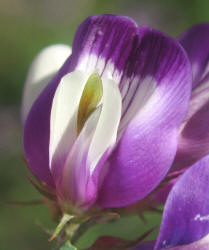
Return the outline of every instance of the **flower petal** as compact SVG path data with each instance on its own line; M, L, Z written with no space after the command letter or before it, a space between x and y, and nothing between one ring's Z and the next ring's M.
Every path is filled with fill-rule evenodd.
M52 78L57 72L63 64L64 62L71 53L71 49L69 46L62 44L57 44L48 47L44 49L36 56L31 65L29 70L25 84L22 103L22 119L23 123L24 123L32 105L41 92L46 86Z
M87 18L79 27L76 33L72 49L72 55L65 63L58 73L40 95L32 107L25 123L24 132L24 147L26 158L31 169L35 175L50 186L53 186L53 181L50 175L49 166L49 144L50 122L51 107L55 91L63 76L68 73L79 69L87 72L91 74L96 70L100 73L109 77L112 74L114 81L118 82L123 70L127 63L130 52L137 28L135 23L131 19L124 17L109 15L100 15Z
M51 113L50 126L50 132L49 155L49 165L52 171L56 171L55 168L57 168L57 171L62 172L62 168L64 165L67 156L77 136L77 123L78 109L83 90L85 86L87 80L89 76L85 73L78 71L74 71L64 76L61 81L55 93L52 105Z
M179 139L178 148L174 163L173 162L172 170L178 170L191 165L209 153L209 129L208 125L209 121L209 81L203 84L195 89L192 94L189 107L189 111L179 131Z
M137 26L133 20L127 17L110 15L100 15L98 16L93 16L86 19L79 27L76 34L73 44L73 54L74 58L77 62L77 69L88 72L97 71L104 76L108 78L113 76L114 80L119 80L122 73L127 63L127 60L131 51L133 42L137 31Z
M172 170L177 170L191 165L209 153L209 130L207 124L209 121L209 71L208 63L209 55L209 24L200 24L190 29L181 36L179 40L186 50L192 65L194 78L193 83L193 88L194 88L191 99L188 113L183 124L182 125L179 132L179 141L178 148L175 160L173 165Z
M164 183L164 184L150 195L149 198L150 203L153 203L157 205L155 206L162 204L160 205L165 204L165 203L170 192L175 183L177 182L181 175L185 172L187 168L183 169L182 169L179 171L170 172L166 177L167 178L163 181Z
M172 248L168 248L171 250L208 250L209 248L209 235L206 236L200 240L196 241L193 243L181 246L179 246Z
M165 207L162 222L158 239L156 244L155 249L159 249L179 246L192 243L201 239L206 236L209 232L209 197L208 199L209 187L208 185L209 181L209 157L207 156L187 170L181 178L177 182L174 186L169 195Z
M178 40L182 45L186 51L188 55L192 65L193 77L193 89L200 85L202 81L208 80L209 76L209 69L208 65L209 59L209 23L205 23L203 24L199 24L193 27L181 35Z
M121 97L119 89L113 80L103 78L103 103L94 111L85 124L68 157L65 164L64 171L58 175L64 177L59 184L58 188L64 197L64 202L68 199L75 204L79 206L90 206L95 201L97 194L97 188L101 174L97 172L106 171L105 167L103 164L108 155L115 143L119 123L121 115ZM69 129L65 132L71 132Z
M123 118L122 123L126 123L125 129L117 147L110 159L109 163L110 167L100 191L99 196L98 205L106 207L113 207L124 206L143 198L156 187L166 174L170 167L175 156L177 145L177 130L181 123L184 117L188 107L188 103L191 91L191 70L189 62L184 52L177 42L161 33L144 27L139 28L139 35L129 59L130 63L127 68L127 72L126 77L134 79L131 83L126 97L131 95L127 112L123 110ZM142 96L146 96L145 100Z

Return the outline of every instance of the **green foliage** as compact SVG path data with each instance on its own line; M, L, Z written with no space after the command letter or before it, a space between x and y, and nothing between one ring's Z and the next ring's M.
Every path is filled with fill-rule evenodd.
M77 248L71 245L72 244L68 241L59 249L62 250L77 250Z
M145 215L145 221L143 221L137 216L127 216L115 221L110 224L98 224L89 229L80 239L76 245L79 249L85 249L91 246L96 239L100 236L113 236L122 238L128 240L135 240L144 233L153 227L160 224L161 216L158 214L151 214L149 213ZM158 230L156 230L146 239L149 239L147 240L156 238Z

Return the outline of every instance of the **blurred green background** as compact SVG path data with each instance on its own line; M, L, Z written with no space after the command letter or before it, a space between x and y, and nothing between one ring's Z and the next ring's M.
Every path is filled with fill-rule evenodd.
M148 25L165 32L175 37L188 28L196 23L209 21L209 1L205 0L175 0L157 0L106 0L104 1L96 0L0 0L0 83L0 122L1 126L0 135L0 186L1 184L0 193L0 250L42 250L52 249L53 244L48 243L48 236L40 227L40 223L44 228L53 229L54 225L50 220L49 216L45 207L41 206L9 206L4 203L8 201L27 201L36 199L40 199L40 196L26 180L25 175L26 169L21 158L23 154L22 145L22 130L20 120L20 113L21 95L24 82L30 62L40 49L48 45L56 43L62 43L71 44L76 28L84 18L92 14L107 13L111 13L129 16L136 20L140 26L140 24ZM148 214L147 217L149 224L144 224L135 218L125 219L114 226L115 227L105 229L100 226L94 230L94 233L90 232L87 239L92 239L97 234L113 231L117 234L133 238L159 222L159 216L152 216ZM156 236L155 232L152 237Z

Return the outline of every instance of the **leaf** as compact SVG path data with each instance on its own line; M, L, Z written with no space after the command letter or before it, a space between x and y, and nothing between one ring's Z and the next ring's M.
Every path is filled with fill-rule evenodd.
M71 241L67 241L60 249L61 250L76 250L78 249L69 242Z
M79 239L76 243L76 246L80 249L87 249L94 243L96 239L102 236L110 236L125 239L123 240L133 241L137 240L141 237L143 236L147 236L147 234L151 228L155 225L161 224L160 223L161 219L161 215L159 214L147 213L146 212L145 217L147 219L147 223L144 223L138 216L134 215L121 217L121 218L114 222L106 224L99 224L95 225L88 229L88 231L82 236ZM146 240L151 240L157 237L158 230L156 230L150 234L147 238Z

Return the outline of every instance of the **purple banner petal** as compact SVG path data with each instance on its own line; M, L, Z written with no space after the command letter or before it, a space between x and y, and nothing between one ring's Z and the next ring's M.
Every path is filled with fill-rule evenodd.
M165 207L162 222L158 239L156 244L155 249L161 249L180 246L192 243L201 239L206 236L209 232L209 195L208 197L209 189L209 157L207 156L187 170L184 174L174 186L169 195ZM194 249L192 248L185 248L188 249Z
M93 16L86 19L79 27L76 33L72 47L73 51L73 58L76 62L76 67L83 71L90 71L97 69L100 74L108 73L109 75L113 75L117 77L116 75L122 73L127 63L127 60L131 51L133 41L135 38L137 30L137 26L135 22L131 19L127 17L122 16L108 15L101 15L97 16Z
M169 169L176 154L178 129L184 117L187 110L191 91L191 70L189 62L184 52L177 42L161 33L145 27L141 27L138 31L138 36L135 40L132 53L130 54L128 67L126 69L126 77L131 79L123 105L128 108L123 111L123 117L121 123L121 131L122 136L117 147L109 160L109 171L106 176L100 190L98 204L105 207L113 207L124 206L143 198L156 187L165 176Z

